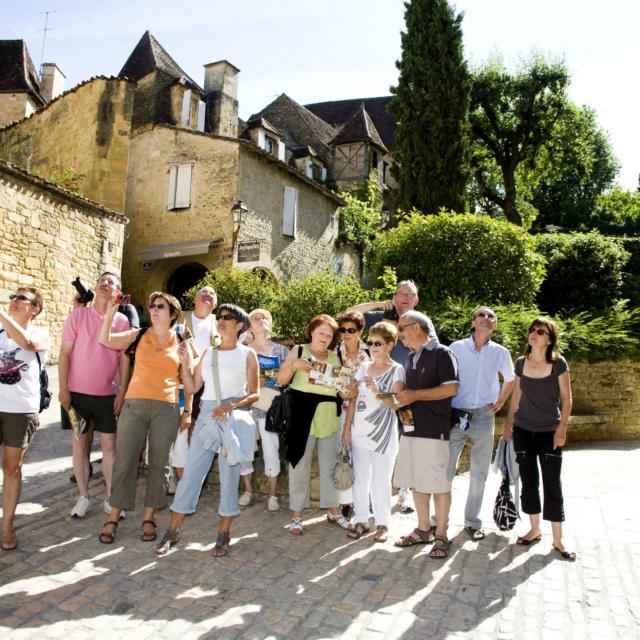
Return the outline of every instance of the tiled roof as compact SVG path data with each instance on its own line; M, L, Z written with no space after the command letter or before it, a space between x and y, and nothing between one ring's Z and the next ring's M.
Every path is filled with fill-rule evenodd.
M331 162L332 156L331 140L336 136L337 130L329 124L283 93L265 108L259 112L256 116L265 118L280 131L286 144L291 148L310 146L317 150L318 154L328 166Z
M122 214L110 209L95 201L90 199L82 194L63 188L51 182L21 168L14 164L0 159L0 172L31 183L47 191L74 203L79 206L92 209L93 211L123 224L128 224L128 218Z
M337 145L355 142L360 142L365 141L373 144L386 152L387 150L373 122L365 109L364 105L362 102L348 121L344 125L338 134L332 141L332 145Z
M324 102L304 105L306 109L334 127L339 128L345 124L362 103L374 124L386 148L392 149L395 142L395 117L387 111L387 107L392 98L391 96L382 96L384 97L364 98Z
M191 77L186 74L150 32L146 31L128 58L118 76L138 80L154 70L159 69L177 80L183 79L189 87L204 95L204 91Z
M42 105L47 104L40 91L39 79L24 40L0 40L0 92L28 92Z

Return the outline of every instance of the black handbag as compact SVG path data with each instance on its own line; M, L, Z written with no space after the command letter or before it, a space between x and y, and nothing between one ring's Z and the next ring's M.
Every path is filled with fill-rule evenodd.
M278 433L285 435L289 432L291 420L292 391L289 387L285 387L273 400L271 405L267 411L265 426L265 430L269 432Z
M519 516L514 503L510 488L510 482L506 464L506 446L505 449L505 462L503 480L499 489L494 505L493 516L496 526L502 531L509 531L513 529Z

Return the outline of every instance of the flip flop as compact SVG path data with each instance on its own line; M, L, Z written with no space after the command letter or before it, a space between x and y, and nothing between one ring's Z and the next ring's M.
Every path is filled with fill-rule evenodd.
M516 541L516 544L520 546L529 546L535 544L541 540L543 536L539 535L533 539L529 539L525 537L518 537Z
M558 553L563 559L571 561L575 561L576 559L576 553L563 550L560 549L554 545L552 545L552 549Z

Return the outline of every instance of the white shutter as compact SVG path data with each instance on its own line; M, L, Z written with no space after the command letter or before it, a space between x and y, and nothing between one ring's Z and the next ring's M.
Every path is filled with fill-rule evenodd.
M323 165L321 173L321 178L323 182L326 182L327 178L327 170Z
M171 210L175 208L176 194L176 190L177 166L171 166L169 169L169 181L168 188L167 209Z
M190 89L185 89L182 100L181 119L181 124L188 126L191 124L191 97L192 93Z
M285 152L286 146L285 148L285 143L281 141L278 141L278 159L282 161L285 161Z
M258 146L262 149L264 150L266 145L265 133L263 129L258 129Z
M282 234L288 236L295 237L296 231L298 204L298 193L297 189L291 187L285 186L284 191L284 202L283 215Z
M306 172L306 176L310 178L313 178L313 163L310 159L307 162Z
M205 123L206 107L206 103L200 100L198 103L198 115L197 130L201 132L205 132Z
M185 164L177 166L177 174L175 196L175 203L174 208L188 208L190 205L191 179L192 168L191 164Z

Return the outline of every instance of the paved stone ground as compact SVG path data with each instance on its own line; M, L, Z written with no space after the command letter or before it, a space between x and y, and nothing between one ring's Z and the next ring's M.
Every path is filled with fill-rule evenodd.
M564 562L552 553L548 527L541 543L526 550L511 544L517 534L527 530L523 521L511 535L502 534L492 525L491 510L499 479L491 473L483 512L489 536L482 542L471 542L461 529L467 475L456 477L450 534L453 540L451 555L445 562L428 559L426 547L403 549L373 543L370 536L351 542L317 510L306 512L305 534L297 539L287 533L288 512L267 513L264 498L245 510L234 523L231 551L225 560L210 557L217 525L214 490L204 491L198 513L187 520L180 546L162 559L155 558L151 544L139 540L142 507L140 486L137 511L121 524L114 546L100 545L96 536L105 517L96 504L83 521L65 518L75 500L74 485L70 484L70 434L59 429L57 406L48 411L27 455L22 502L16 522L20 546L16 552L0 552L0 638L180 638L253 639L386 638L561 639L640 638L640 509L638 497L640 458L640 441L572 445L566 451L564 475L568 519L566 542L579 553L577 563ZM416 525L412 515L393 514L392 535L409 532ZM102 501L100 473L91 481L92 496ZM157 516L161 532L169 519L168 510Z

